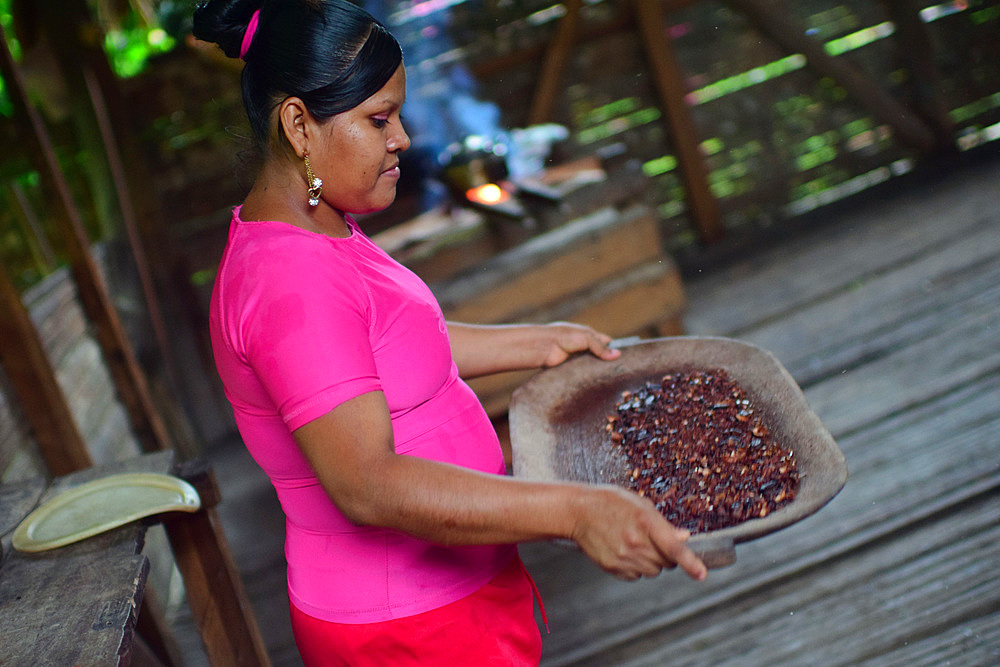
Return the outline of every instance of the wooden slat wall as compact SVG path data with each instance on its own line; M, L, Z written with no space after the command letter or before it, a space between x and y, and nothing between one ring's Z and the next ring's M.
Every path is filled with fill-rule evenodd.
M4 370L0 367L0 483L8 483L40 476L44 474L45 466L29 434L29 427L19 405L13 397L13 389Z
M122 403L116 398L116 390L97 342L87 323L68 269L60 269L27 291L22 298L45 354L52 366L59 389L67 402L74 428L78 430L90 457L97 463L116 461L136 456L141 450ZM0 475L4 480L46 474L45 467L39 467L38 446L23 415L19 400L8 381L0 384L0 461L3 465Z

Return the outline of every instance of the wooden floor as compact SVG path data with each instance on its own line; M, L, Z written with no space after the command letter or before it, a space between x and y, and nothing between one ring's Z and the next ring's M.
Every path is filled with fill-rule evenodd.
M876 197L866 196L809 225L717 268L697 271L687 279L689 333L737 337L771 350L790 371L846 455L851 477L842 492L818 514L775 534L737 547L737 562L697 584L674 572L630 585L605 575L577 553L549 544L522 545L522 554L540 589L550 622L542 663L548 665L922 665L1000 665L1000 159L987 159L944 173L915 177ZM276 665L299 665L288 628L279 516L268 484L234 442L211 452L225 497L220 510Z

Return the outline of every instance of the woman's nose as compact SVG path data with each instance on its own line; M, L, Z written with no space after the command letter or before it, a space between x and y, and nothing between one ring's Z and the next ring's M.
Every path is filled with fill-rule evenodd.
M401 152L407 150L411 143L410 139L402 125L402 121L395 125L399 129L390 135L387 148L391 152Z

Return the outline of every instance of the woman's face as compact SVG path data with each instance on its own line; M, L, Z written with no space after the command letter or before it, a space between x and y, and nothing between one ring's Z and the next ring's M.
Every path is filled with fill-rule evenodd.
M394 201L399 176L399 153L410 147L410 141L401 124L400 112L405 98L406 77L402 63L383 88L356 107L336 115L321 126L319 142L310 144L310 158L315 174L323 181L322 200L337 210L361 214L384 209Z

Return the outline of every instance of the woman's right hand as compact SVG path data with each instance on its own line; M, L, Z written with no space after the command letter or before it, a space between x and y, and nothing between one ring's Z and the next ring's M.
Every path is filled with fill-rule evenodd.
M669 569L679 566L692 578L701 581L707 576L706 565L685 545L690 533L670 525L650 501L634 493L615 486L600 486L586 488L577 498L573 538L587 556L606 571L622 579L631 581L644 577L655 577L665 568Z

